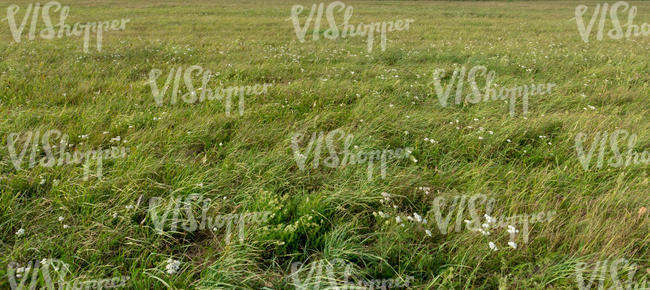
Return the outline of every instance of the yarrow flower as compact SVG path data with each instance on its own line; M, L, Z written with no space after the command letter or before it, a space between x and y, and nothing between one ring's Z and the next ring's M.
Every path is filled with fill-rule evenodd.
M507 232L511 234L514 234L519 232L514 226L510 225L508 225L508 229Z
M484 216L488 224L489 223L495 223L496 221L496 219L486 214Z
M180 261L169 258L168 260L167 258L166 272L171 275L172 275L178 272L180 264Z

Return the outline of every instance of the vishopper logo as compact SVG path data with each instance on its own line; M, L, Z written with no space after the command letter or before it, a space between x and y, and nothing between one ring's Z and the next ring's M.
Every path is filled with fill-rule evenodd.
M124 158L129 149L124 147L118 147L114 146L109 149L104 149L90 150L83 152L75 147L73 153L65 151L73 145L68 143L68 134L62 134L60 130L52 129L47 131L41 136L39 131L29 131L24 134L18 133L10 133L7 138L7 147L11 161L16 170L21 170L23 165L28 148L32 148L29 159L29 168L33 168L38 165L47 168L72 164L81 164L85 159L84 170L84 180L88 180L90 174L91 162L94 158L96 169L96 178L101 179L103 175L103 159L111 159ZM50 145L51 138L61 138L59 145ZM15 149L19 139L24 139L22 147L17 147L20 149L20 153ZM58 160L55 148L60 147L58 151ZM42 143L39 147L39 139ZM40 146L42 148L42 155ZM40 157L44 154L46 156Z
M182 94L181 98L185 103L192 104L197 102L210 101L216 100L220 101L225 99L225 107L226 115L230 116L232 104L232 97L238 94L239 98L238 108L240 116L243 115L245 104L245 96L265 94L268 88L272 85L267 83L262 85L256 84L252 86L233 86L226 88L216 88L213 90L207 86L212 76L216 77L220 74L214 74L208 69L204 70L201 66L193 65L183 72L183 67L172 68L169 73L162 88L159 90L157 80L162 74L161 69L152 69L149 74L149 80L146 82L150 85L155 102L159 106L163 106L163 99L174 79L169 102L173 105L178 102L178 96L182 75L187 92ZM193 75L202 75L201 86L195 90Z
M329 4L325 10L323 3L313 5L304 23L301 28L299 17L304 10L304 6L297 4L292 7L290 20L292 21L298 39L301 43L305 42L305 37L308 29L313 19L314 23L312 35L312 40L318 40L321 33L321 22L324 11L330 28L322 33L324 38L334 40L340 37L342 38L358 36L367 37L367 50L369 54L372 50L375 36L375 32L380 34L381 39L380 44L382 51L386 51L386 43L387 41L386 32L408 30L410 24L415 21L411 19L383 22L376 22L368 24L361 23L356 26L349 24L350 19L353 13L353 7L347 6L341 1L336 1ZM344 11L342 28L339 32L339 27L336 23L334 13ZM313 17L316 12L316 18Z
M37 35L44 39L62 38L64 36L79 36L84 35L84 40L83 51L88 54L89 48L91 31L96 34L96 43L97 51L101 51L102 47L103 32L110 30L124 30L126 25L131 19L125 19L99 22L75 23L71 26L64 23L69 14L70 9L69 6L62 6L58 1L51 1L42 6L38 3L34 4L29 4L26 9L20 25L17 25L15 17L21 8L17 5L13 4L7 8L7 18L12 35L15 42L20 43L23 32L31 15L31 20L28 35L29 40L33 40L37 37L36 30L40 11L45 28ZM60 11L59 22L54 26L50 14L50 10L55 12ZM58 26L58 31L53 27Z
M317 135L316 131L312 134L303 154L300 150L300 144L303 143L305 135L302 133L294 133L291 142L291 147L297 164L300 170L305 170L307 161L310 156L314 156L311 160L312 166L315 169L319 167L323 146L326 145L329 155L322 163L327 167L331 168L335 168L339 167L343 168L349 165L362 164L367 163L367 172L368 180L372 179L375 162L379 162L381 177L386 178L387 162L393 159L401 159L409 157L412 152L411 147L402 148L366 151L360 150L353 152L350 147L352 146L353 138L352 134L347 135L342 129L337 129L327 133L326 137L322 131ZM343 158L341 160L337 153L335 143L344 138ZM358 150L358 145L353 147Z
M629 2L619 1L609 7L608 3L596 4L593 14L586 25L582 16L587 13L589 8L585 5L580 5L575 8L575 18L579 33L584 42L588 42L592 31L598 19L598 25L596 39L602 41L608 12L613 28L607 32L607 36L612 39L619 40L623 38L630 39L633 35L634 37L645 36L650 36L650 24L644 23L640 26L634 23L634 19L637 14L637 6L630 6ZM627 12L627 21L624 25L618 20L618 12ZM627 28L624 33L623 27Z
M592 285L598 289L649 289L650 285L646 279L638 281L635 276L636 272L639 268L636 263L631 263L627 259L621 258L615 260L609 259L598 261L594 264L589 264L582 262L578 263L575 270L578 289L583 290L592 289ZM611 286L610 288L604 287L607 285Z
M297 290L328 289L391 289L409 287L414 280L414 276L409 276L404 279L391 278L373 279L364 279L355 277L352 273L355 268L353 264L337 257L336 259L328 260L323 259L314 261L306 265L300 262L294 262L291 266L290 282Z
M503 87L499 89L493 88L498 85L494 83L496 75L495 71L490 71L484 66L474 66L468 71L466 67L455 68L453 73L446 87L442 85L441 79L445 78L446 74L445 70L441 69L434 70L432 84L441 106L447 107L450 94L455 86L455 104L458 105L463 101L463 88L466 81L470 91L465 96L465 102L476 104L482 101L485 102L509 99L509 112L511 116L515 115L516 99L522 99L522 111L524 115L528 114L528 110L529 104L528 97L540 95L549 94L556 84L552 83L542 84L544 83L519 86L509 88ZM478 81L480 76L485 77L483 90L479 89Z
M433 236L434 226L443 235L449 234L453 231L460 233L463 229L480 233L484 236L491 236L493 230L505 229L509 235L508 247L517 248L516 238L519 231L519 226L523 227L522 240L525 245L529 241L529 226L534 223L549 222L554 215L555 211L542 212L530 214L521 214L512 216L495 218L491 216L496 200L483 194L454 196L450 201L448 197L438 196L433 200L432 208L423 215L416 213L400 213L398 204L390 194L383 192L381 203L387 207L385 211L373 212L373 215L386 219L386 224L394 220L398 226L406 227L408 221L418 229L424 228L427 236ZM489 247L494 251L499 250L495 243L489 242ZM427 195L430 188L419 187L423 189ZM430 223L426 218L432 218L435 224Z
M220 229L225 227L225 233L226 243L230 244L233 226L237 226L238 235L240 242L243 242L245 237L245 223L264 223L274 216L270 211L258 212L251 212L211 216L209 215L210 207L212 200L199 194L191 194L183 198L182 196L170 197L161 215L159 210L162 206L162 198L158 197L151 197L148 211L152 222L158 234L163 234L166 229L173 232L180 228L187 232L207 229L216 232ZM200 219L195 218L193 207L202 203Z
M585 170L589 170L595 150L600 142L600 147L598 153L598 158L596 164L596 168L602 168L604 164L605 153L609 144L613 155L608 160L608 165L615 168L618 168L642 164L646 165L650 164L650 152L646 151L640 153L634 150L638 139L637 134L630 134L627 130L619 129L610 134L607 132L597 132L594 136L590 147L586 153L584 144L587 140L588 135L585 133L578 133L575 138L575 145L579 161ZM627 150L622 153L619 147L619 141L622 137L623 142L627 141Z
M43 289L52 289L64 289L94 289L117 288L124 287L130 278L129 276L116 277L112 278L83 280L76 280L72 282L66 280L66 277L69 272L69 265L60 260L56 259L43 259L40 261L30 261L24 267L20 267L16 262L9 263L7 267L7 274L10 286L12 290L35 289L39 285Z

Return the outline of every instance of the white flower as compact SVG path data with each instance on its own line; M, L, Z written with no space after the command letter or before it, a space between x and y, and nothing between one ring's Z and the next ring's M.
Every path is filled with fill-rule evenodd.
M517 244L514 242L510 241L509 243L508 241L508 245L514 249L517 249Z
M58 222L59 220L60 222L64 220L64 217L63 216L59 216L58 218Z
M489 236L490 234L491 233L482 229L479 229L479 231L482 235Z
M430 140L426 137L425 136L424 141L428 141Z
M180 261L169 258L166 262L167 262L166 268L166 272L171 275L177 273L180 265Z
M389 199L391 197L389 193L385 192L382 192L381 194L385 199Z
M488 229L490 227L488 223L483 223L482 226L483 228Z
M478 137L479 140L482 140L485 139L481 136Z
M496 221L496 219L486 214L484 216L487 222L490 223L495 223Z
M135 208L134 207L133 205L132 205L128 205L124 207L128 210Z
M26 231L22 228L20 228L15 234L18 236L22 236L25 232Z
M398 224L402 222L402 220L400 216L396 216L396 219L395 217L397 224L398 222Z
M107 135L105 134L109 134L109 132L108 131L105 131L101 134Z
M195 184L199 187L203 187L205 185L203 183L202 183Z
M430 238L432 235L431 231L427 229L426 231L425 229L425 232Z
M511 234L514 234L519 232L514 226L510 225L508 225L508 229L507 232Z
M509 143L511 143L511 140L509 139L505 140Z
M66 224L64 224L63 227L64 229L68 229L70 226Z
M416 213L412 214L414 215L414 218L416 222L422 222L422 220L423 220L421 216Z
M496 245L492 242L489 242L489 248L493 251L497 251L498 249Z

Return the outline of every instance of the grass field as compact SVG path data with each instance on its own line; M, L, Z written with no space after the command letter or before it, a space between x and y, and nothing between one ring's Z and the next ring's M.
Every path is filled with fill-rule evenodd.
M605 151L605 167L596 167L600 145L588 171L582 167L575 137L584 133L586 152L597 134L623 130L638 137L631 147L638 152L650 151L650 36L596 40L595 29L588 43L583 41L574 20L576 5L588 5L587 22L598 2L555 1L461 2L397 1L344 1L354 11L350 24L414 19L407 30L388 32L385 51L376 37L371 53L365 37L312 40L313 28L307 28L305 41L300 43L290 19L293 4L304 5L300 25L315 2L243 0L133 1L63 1L71 9L66 24L130 18L124 29L104 32L101 51L97 50L93 33L88 52L84 52L82 36L28 40L29 21L19 42L14 41L5 12L12 3L20 7L15 20L19 25L29 1L17 0L0 4L0 163L0 289L10 289L14 266L50 258L66 264L65 282L128 276L124 289L302 289L327 288L342 284L346 276L355 282L390 278L412 289L579 289L579 277L595 277L592 289L602 280L607 288L632 281L641 286L650 279L649 163L607 166L612 151ZM504 100L442 106L432 81L435 69L446 70L443 85L448 84L454 68L482 66L496 73L495 81L501 88L550 82L556 85L549 93L530 97L527 116L521 113L519 102L512 117ZM271 84L264 93L246 95L242 115L235 97L228 115L224 98L188 104L179 98L190 90L181 83L177 104L169 103L170 88L161 106L156 105L150 81L151 70L161 70L156 86L161 89L170 71L182 67L184 73L194 64L213 73L210 88ZM50 129L69 136L69 152L120 147L126 154L90 164L90 173L80 164L29 167L30 148L19 171L14 164L9 142L18 133L16 151L20 151L28 132L43 134ZM389 161L383 178L377 161L370 177L367 163L328 167L323 164L329 149L323 144L320 167L312 166L317 157L307 157L304 170L297 162L294 145L304 152L313 133L337 131L353 137L353 150L370 151L409 147L411 156ZM162 208L193 194L206 202L195 201L174 220L201 219L203 203L211 216L260 212L270 212L267 219L242 225L246 235L239 236L240 225L185 229L181 227L157 229L151 205L158 197ZM449 205L462 199L465 204L479 193L489 201L474 212L496 217L553 212L551 217L517 226L516 249L508 245L511 237L503 227L486 235L463 228L464 220L474 220L468 212L457 212ZM650 2L636 1L636 25L650 22ZM36 160L47 156L36 140ZM202 86L199 72L192 75L195 88ZM622 136L617 140L623 152L630 144ZM439 229L449 212L448 234ZM603 261L609 261L607 272L598 273ZM47 284L45 276L36 276L40 287ZM302 142L292 142L297 133L305 134ZM343 137L333 145L342 153ZM320 29L328 29L325 17ZM40 18L37 32L45 26ZM51 12L54 23L59 13Z

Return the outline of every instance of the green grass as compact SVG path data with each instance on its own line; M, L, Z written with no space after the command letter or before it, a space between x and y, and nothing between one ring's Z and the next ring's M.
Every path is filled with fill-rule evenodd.
M81 37L14 42L5 19L0 25L0 274L0 289L9 288L6 264L54 257L71 265L71 277L82 280L131 275L129 289L243 288L291 289L291 264L341 258L355 264L354 273L366 279L415 277L414 289L577 289L575 266L579 262L624 258L638 264L637 281L647 280L650 273L649 216L636 213L650 202L647 165L584 171L577 157L574 138L580 131L589 134L588 147L595 132L621 128L640 136L636 151L650 151L649 73L650 37L582 42L574 20L574 8L584 2L564 1L487 2L345 1L355 9L351 24L414 18L409 30L389 33L386 52L377 46L368 54L365 37L299 42L288 18L294 1L65 1L71 8L67 23L131 18L124 31L105 32L102 51L83 52ZM556 210L553 221L531 225L529 242L507 250L507 234L487 237L467 231L427 237L418 226L400 227L372 216L379 209L394 215L398 211L381 203L381 192L390 192L401 213L430 213L426 218L433 224L433 198L484 193L495 199L495 216ZM14 132L43 131L56 128L87 148L108 148L112 137L120 136L132 150L125 158L105 162L103 179L84 181L82 165L16 170L8 159L7 135ZM245 242L226 245L223 232L201 231L157 234L146 210L150 197L186 196L195 192L211 199L215 214L271 210L275 215L267 224L248 229ZM503 101L441 107L430 83L433 69L452 70L453 65L483 65L497 73L496 82L506 87L535 83L557 83L551 94L531 98L528 118L510 117ZM386 179L366 177L366 165L299 170L290 147L293 133L327 132L339 128L354 136L354 144L365 150L411 147L417 163L405 159L390 163ZM222 101L156 106L147 80L151 69L162 69L164 79L171 68L196 65L220 74L210 88L273 83L266 94L247 97L245 115L225 115ZM650 22L650 2L631 2L639 8L635 23ZM169 257L182 261L180 272L172 276L164 272ZM20 5L19 21L28 0L0 3L2 15L9 4ZM486 242L495 240L501 250L491 253ZM479 127L495 132L492 136L478 131ZM438 145L423 141L424 137L436 139ZM431 187L427 196L417 187ZM590 16L596 2L588 2ZM318 2L298 1L307 7ZM24 236L14 235L22 227Z

